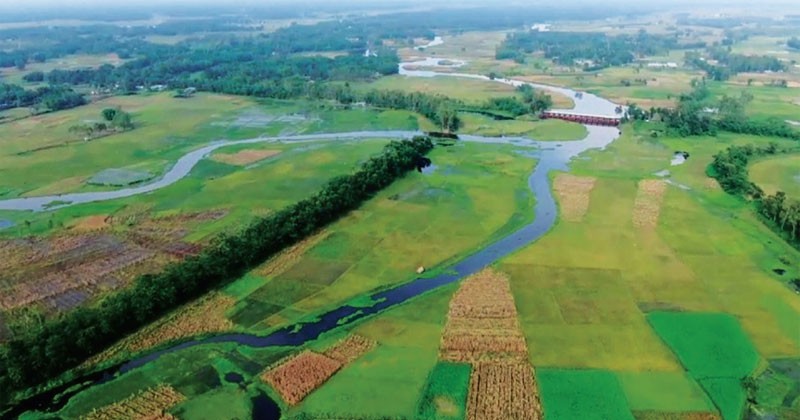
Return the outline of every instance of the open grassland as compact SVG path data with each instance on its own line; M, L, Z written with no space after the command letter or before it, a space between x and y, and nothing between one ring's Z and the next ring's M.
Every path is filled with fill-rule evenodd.
M778 191L783 191L790 197L800 197L800 155L791 155L757 161L749 167L750 179L760 187L768 194L773 194Z
M517 96L515 88L509 85L492 81L442 76L427 78L409 77L397 75L381 78L371 83L357 85L356 89L401 90L407 92L421 92L431 94L438 94L463 101L472 105L485 103L487 99L502 97ZM575 106L572 99L560 94L549 93L553 99L555 108L571 108Z
M470 103L481 103L491 98L515 96L515 88L509 85L488 81L447 77L418 78L397 75L395 76L383 77L374 82L360 85L358 89L397 90L408 92L421 92L431 94L438 94Z
M109 64L114 66L118 66L126 62L115 54L94 55L82 54L77 55L70 55L45 61L41 63L33 62L27 64L23 70L20 70L15 67L0 68L0 78L3 82L24 85L31 84L22 80L25 75L35 71L40 71L46 73L54 69L65 70L71 70L85 68L95 68L105 64Z
M249 98L221 95L201 94L189 99L173 98L170 93L114 97L74 109L26 118L4 124L0 140L3 150L0 154L0 197L7 198L18 196L109 189L85 185L85 181L104 170L117 169L147 172L159 177L181 156L210 142L223 139L232 140L256 137L286 135L307 132L340 132L364 130L414 130L418 128L418 115L409 112L362 109L349 111L300 101L255 101ZM101 120L101 109L119 107L132 114L136 129L88 141L68 131L72 125ZM252 145L217 150L220 156L254 149L261 153L270 148ZM250 163L255 155L239 155L234 164Z
M719 97L725 95L737 97L742 93L752 94L753 99L747 106L747 113L754 117L767 118L776 118L789 121L800 122L800 104L800 85L786 88L773 86L766 86L762 84L783 79L783 77L774 74L770 75L759 75L755 76L740 75L744 80L735 79L726 83L714 82L709 84L711 92ZM754 79L753 86L747 86L747 80Z

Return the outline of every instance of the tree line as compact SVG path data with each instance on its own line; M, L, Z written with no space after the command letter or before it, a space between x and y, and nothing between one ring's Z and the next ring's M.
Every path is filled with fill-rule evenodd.
M581 32L551 32L529 31L510 33L497 49L496 59L511 59L524 64L527 55L537 52L543 52L545 57L560 65L571 66L582 61L586 70L591 71L613 66L618 66L631 63L639 56L654 55L678 48L683 48L679 45L677 36L655 35L642 31L637 34L610 36L603 33Z
M79 308L55 320L33 328L24 336L14 338L0 349L0 403L8 403L17 392L52 380L123 337L173 309L215 288L235 280L276 253L304 238L362 204L366 200L414 168L424 164L424 156L434 147L429 137L416 137L411 140L390 142L379 155L369 158L354 174L334 178L312 196L269 216L257 219L238 233L220 236L212 246L198 255L168 266L161 273L141 276L132 286L107 298L99 306Z
M725 48L718 48L709 50L709 59L704 58L698 53L693 52L686 54L686 62L701 70L705 71L709 78L716 81L725 81L739 73L756 72L777 72L786 70L786 65L777 58L769 56L752 56L732 53L730 47ZM717 64L713 64L710 60L714 60Z
M788 239L795 246L800 245L800 200L788 197L785 192L779 191L771 195L766 195L760 187L749 180L748 165L753 158L791 152L787 150L781 150L774 142L765 147L759 147L751 145L741 146L732 146L714 156L711 165L709 165L708 174L717 180L722 188L730 194L755 200L757 211L767 221L771 228Z
M723 95L722 97L715 97L708 88L704 80L693 80L692 85L692 90L679 96L677 106L673 108L658 108L654 107L647 111L641 109L633 105L629 110L628 115L629 119L652 120L662 121L670 133L683 137L706 135L715 135L720 131L724 131L743 134L778 137L800 140L800 131L795 130L784 121L777 118L756 118L746 115L746 108L753 99L752 95L745 91L738 96Z
M29 107L35 112L63 110L83 105L87 103L86 99L80 94L65 86L46 86L35 89L29 90L13 84L0 83L0 110L22 107Z

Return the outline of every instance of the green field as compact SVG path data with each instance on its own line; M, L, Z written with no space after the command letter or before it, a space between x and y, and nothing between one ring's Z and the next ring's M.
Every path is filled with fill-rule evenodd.
M760 187L768 194L773 194L778 191L783 191L790 197L800 197L800 156L796 155L792 155L757 161L749 166L750 179Z
M535 121L521 119L509 120L497 120L483 115L471 113L461 113L463 125L459 132L465 134L472 134L492 137L511 136L521 136L542 141L553 141L576 140L585 138L587 134L586 128L582 125L555 119Z
M538 369L537 373L544 410L545 418L562 419L633 419L620 384L613 373L601 371L590 371L551 369Z
M466 416L466 402L471 369L469 365L444 362L439 362L431 372L425 390L421 399L417 418L424 419L460 419Z
M740 419L745 403L745 391L741 382L743 378L751 375L759 362L759 356L735 318L727 314L701 313L653 312L648 315L648 320L658 334L675 353L691 376L701 384L722 415L723 419Z

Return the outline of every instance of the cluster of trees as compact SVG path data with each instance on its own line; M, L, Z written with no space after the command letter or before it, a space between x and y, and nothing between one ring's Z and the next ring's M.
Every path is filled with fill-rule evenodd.
M779 191L772 195L764 197L759 203L759 210L760 214L772 223L774 228L785 235L792 244L800 244L800 200L787 197L784 192Z
M761 188L749 180L747 167L752 158L760 156L771 155L787 152L786 150L780 150L776 144L772 143L765 147L757 147L752 145L740 146L732 146L715 156L709 168L709 175L717 179L724 190L730 194L754 199L759 213L768 221L773 229L782 234L793 244L800 244L800 200L787 197L785 192L779 191L772 195L765 195Z
M484 110L498 111L511 116L516 117L528 114L537 114L552 107L553 102L551 96L542 91L534 90L530 85L523 85L516 89L520 95L520 98L512 97L502 97L489 99L484 106Z
M686 62L701 70L705 71L710 79L718 81L724 81L737 74L749 72L775 72L787 70L785 64L776 58L769 56L751 56L731 53L729 48L726 49L718 48L710 51L709 55L711 59L715 60L718 64L712 64L697 53L686 53Z
M665 52L671 49L682 48L679 44L676 36L653 35L642 31L635 35L625 35L611 36L601 33L577 32L548 32L530 31L509 34L502 44L497 48L496 59L512 59L522 63L527 55L536 52L543 52L545 57L551 59L558 64L570 66L582 61L586 70L596 70L611 66L618 66L633 62L637 56L648 55L654 55Z
M304 238L358 206L367 199L425 161L424 155L434 147L428 137L418 137L408 141L390 142L380 154L368 159L355 174L334 178L315 194L270 216L258 219L238 233L218 238L215 244L199 255L171 265L158 274L142 276L130 287L106 299L98 306L77 309L58 319L33 328L24 336L15 338L0 349L0 403L9 401L17 391L41 384L73 368L123 337L172 309L197 297L210 290L233 280L286 247Z
M85 98L80 94L65 86L48 86L42 87L32 90L25 89L17 85L11 84L0 83L0 110L21 107L30 107L34 112L47 111L53 111L73 108L87 103Z
M131 115L119 108L106 108L101 112L102 122L89 123L73 125L69 129L70 133L81 135L86 140L99 136L108 134L112 132L127 131L134 128Z
M800 133L778 118L771 118L763 119L746 116L746 107L753 100L752 95L743 91L738 97L734 96L724 95L720 98L714 97L703 81L693 81L693 89L688 93L680 95L677 107L672 109L666 108L651 108L648 112L636 107L628 112L629 119L638 119L642 120L651 119L660 120L664 122L668 130L677 135L685 137L699 135L715 135L720 131L754 135L780 137L800 140Z
M793 49L800 50L800 41L797 37L793 37L787 41L787 45L788 47Z

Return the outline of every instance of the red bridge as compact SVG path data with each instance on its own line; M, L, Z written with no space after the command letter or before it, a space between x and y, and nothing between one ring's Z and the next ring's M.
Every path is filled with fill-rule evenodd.
M621 116L618 117L614 116L604 116L572 113L559 111L543 111L540 116L543 119L559 119L567 121L590 125L611 126L618 126L621 122Z

